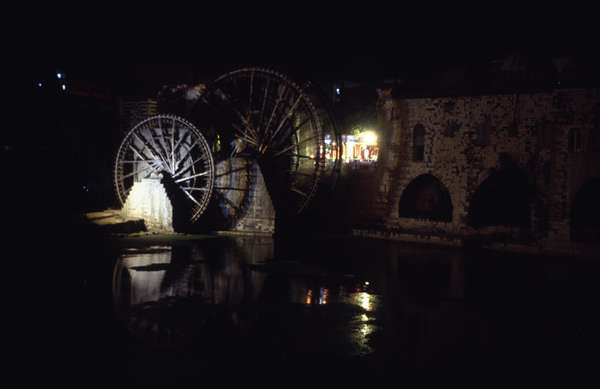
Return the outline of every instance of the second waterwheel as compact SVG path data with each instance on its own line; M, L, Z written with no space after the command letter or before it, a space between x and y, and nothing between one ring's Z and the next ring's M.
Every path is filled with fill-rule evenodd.
M314 105L309 93L285 76L272 70L257 68L246 68L237 70L223 75L207 86L201 100L204 107L212 112L208 116L216 126L213 138L219 140L215 160L237 160L238 171L246 168L240 161L254 162L259 166L272 199L278 210L297 215L306 209L317 193L324 176L330 175L338 153L330 153L334 158L327 158L328 148L336 145L337 134L324 124L321 113ZM217 196L225 197L217 185L215 189Z

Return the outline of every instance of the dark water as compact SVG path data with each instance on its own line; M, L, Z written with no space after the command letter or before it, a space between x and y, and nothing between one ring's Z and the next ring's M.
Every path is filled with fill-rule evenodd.
M486 371L500 372L504 375L518 371L535 372L594 371L598 360L598 298L600 269L596 264L567 258L543 258L435 248L420 248L400 243L372 240L333 239L283 243L257 239L220 238L160 245L128 244L100 249L90 257L102 264L81 272L81 288L70 299L69 323L64 331L76 345L71 347L71 368L79 371L81 386L100 382L102 386L120 384L130 387L187 386L208 379L254 382L264 378L307 379L326 377L337 382L397 376L401 371L428 369L470 373Z

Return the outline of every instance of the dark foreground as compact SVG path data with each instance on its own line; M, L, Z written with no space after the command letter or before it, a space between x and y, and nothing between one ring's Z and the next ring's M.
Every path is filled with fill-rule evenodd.
M288 382L322 379L354 383L357 379L398 378L401 372L425 369L471 375L492 371L504 376L525 372L531 375L543 372L544 377L565 372L594 372L597 361L599 316L597 312L600 268L597 264L566 258L546 258L416 247L394 242L350 239L314 239L291 242L223 237L161 244L99 240L72 242L79 251L69 251L70 256L51 258L53 271L47 274L58 293L28 293L28 305L22 304L20 330L26 333L19 348L24 363L35 368L31 378L81 387L165 387L199 385L208 381L262 382L284 378ZM21 273L22 288L26 288L27 276Z

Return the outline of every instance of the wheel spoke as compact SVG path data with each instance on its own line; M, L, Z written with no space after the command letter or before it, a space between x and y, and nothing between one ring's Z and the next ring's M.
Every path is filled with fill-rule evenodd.
M193 175L181 178L177 180L175 180L175 184L176 183L187 181L194 178L202 176L206 176L209 172L207 171L206 171Z
M133 176L149 169L151 169L155 170L152 166L148 165L147 167L140 169L128 174L121 177L121 181L129 177Z
M273 155L277 156L281 155L299 145L308 141L316 139L320 136L316 135L315 136L308 138L293 144L278 152Z
M307 194L300 190L296 188L291 187L293 188L289 189L293 192L298 194L304 197L308 197L308 194Z
M165 148L163 144L164 136L162 129L160 126L160 118L159 121L159 126L157 130L160 131L160 135L156 135L154 130L151 128L149 129L151 137L151 142L155 148L157 153L162 160L165 164L165 167L169 167L168 158L168 153ZM155 137L158 138L158 146L157 143Z
M157 118L158 125L155 129L151 127L149 129L151 136L151 141L155 148L156 148L157 152L168 168L169 164L169 160L168 156L169 154L166 149L165 142L165 134L163 130L160 118Z
M149 165L151 165L151 163L157 161L157 159L151 159L149 160L144 157L137 149L130 144L129 147L140 159L141 160L137 162L145 162Z
M224 100L229 104L230 109L241 121L248 131L252 133L256 136L257 135L248 121L244 116L239 110L235 108L235 105L231 100L225 93L225 92L219 89L221 97Z
M179 147L182 143L185 138L192 133L190 132L185 132L179 139L174 147L174 153L176 153L177 152ZM190 149L191 151L191 148Z
M265 93L263 98L263 102L260 114L259 120L259 124L263 125L262 124L264 115L265 106L266 106L267 97L269 90L270 82L270 78L267 78L267 80L265 88ZM261 128L261 129L264 133L264 129Z
M270 126L276 112L281 101L283 101L283 95L287 92L287 88L284 87L283 92L282 93L281 91L277 99L274 107L272 111L268 122L266 126L263 130L263 133L266 134L268 133Z
M300 94L291 108L281 121L278 126L277 128L269 138L269 142L270 142L275 139L277 135L283 126L286 121L290 119L293 115L297 107L303 96L301 95Z
M282 136L280 141L273 144L278 145L283 141L283 140L288 139L291 137L296 136L296 135L301 128L307 124L311 119L309 115L307 118L303 120L300 124L296 126L292 126L294 130L284 136Z
M252 109L252 101L253 91L254 71L252 71L250 77L250 85L249 98L248 109L248 113L250 116ZM249 121L249 116L248 119Z
M155 147L151 147L151 145L150 144L145 142L146 141L143 140L147 138L142 139L142 137L134 132L133 134L149 151L153 159L158 160L159 158L166 164L167 164L165 160L156 149ZM157 158L156 154L157 155L159 156Z
M201 207L201 205L191 194L184 190L183 193L185 193L187 196L189 198L197 205L200 207Z
M191 157L191 152L194 148L200 144L200 139L197 139L187 150L186 156L181 158L180 158L178 163L180 163L187 159L190 155ZM177 175L179 175L178 173Z
M151 160L155 160L157 159L152 151L148 146L143 140L138 138L138 139L141 143L143 147L139 150L135 148L134 152L142 159L146 160L149 157L146 157L144 151L147 150L150 154L150 158ZM129 143L129 147L131 148L137 147L137 146L132 138ZM135 138L136 137L138 136L134 134Z
M236 125L232 123L232 126L236 131L243 139L256 146L257 145L257 141L253 138L250 137L246 134Z
M174 151L175 141L175 129L176 125L175 122L175 118L173 118L172 121L173 122L171 138L171 163L172 161L171 167L171 171L174 172L175 172L175 155Z
M206 156L204 155L202 155L202 156L195 160L182 170L181 170L171 177L173 177L173 178L177 177L182 174L188 171L199 162L203 160L206 160Z

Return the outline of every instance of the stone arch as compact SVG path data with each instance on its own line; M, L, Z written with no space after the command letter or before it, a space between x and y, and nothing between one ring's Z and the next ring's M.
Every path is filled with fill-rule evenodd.
M399 207L399 216L408 218L425 219L437 221L452 221L453 208L450 195L448 190L439 179L430 174L423 174L412 180L404 190L401 197Z
M585 183L576 194L572 203L571 212L571 238L573 241L586 242L600 242L600 178L594 178Z
M531 191L527 175L518 168L506 168L491 173L482 182L471 198L468 211L468 225L477 228L487 226L528 226L530 222L530 203Z

